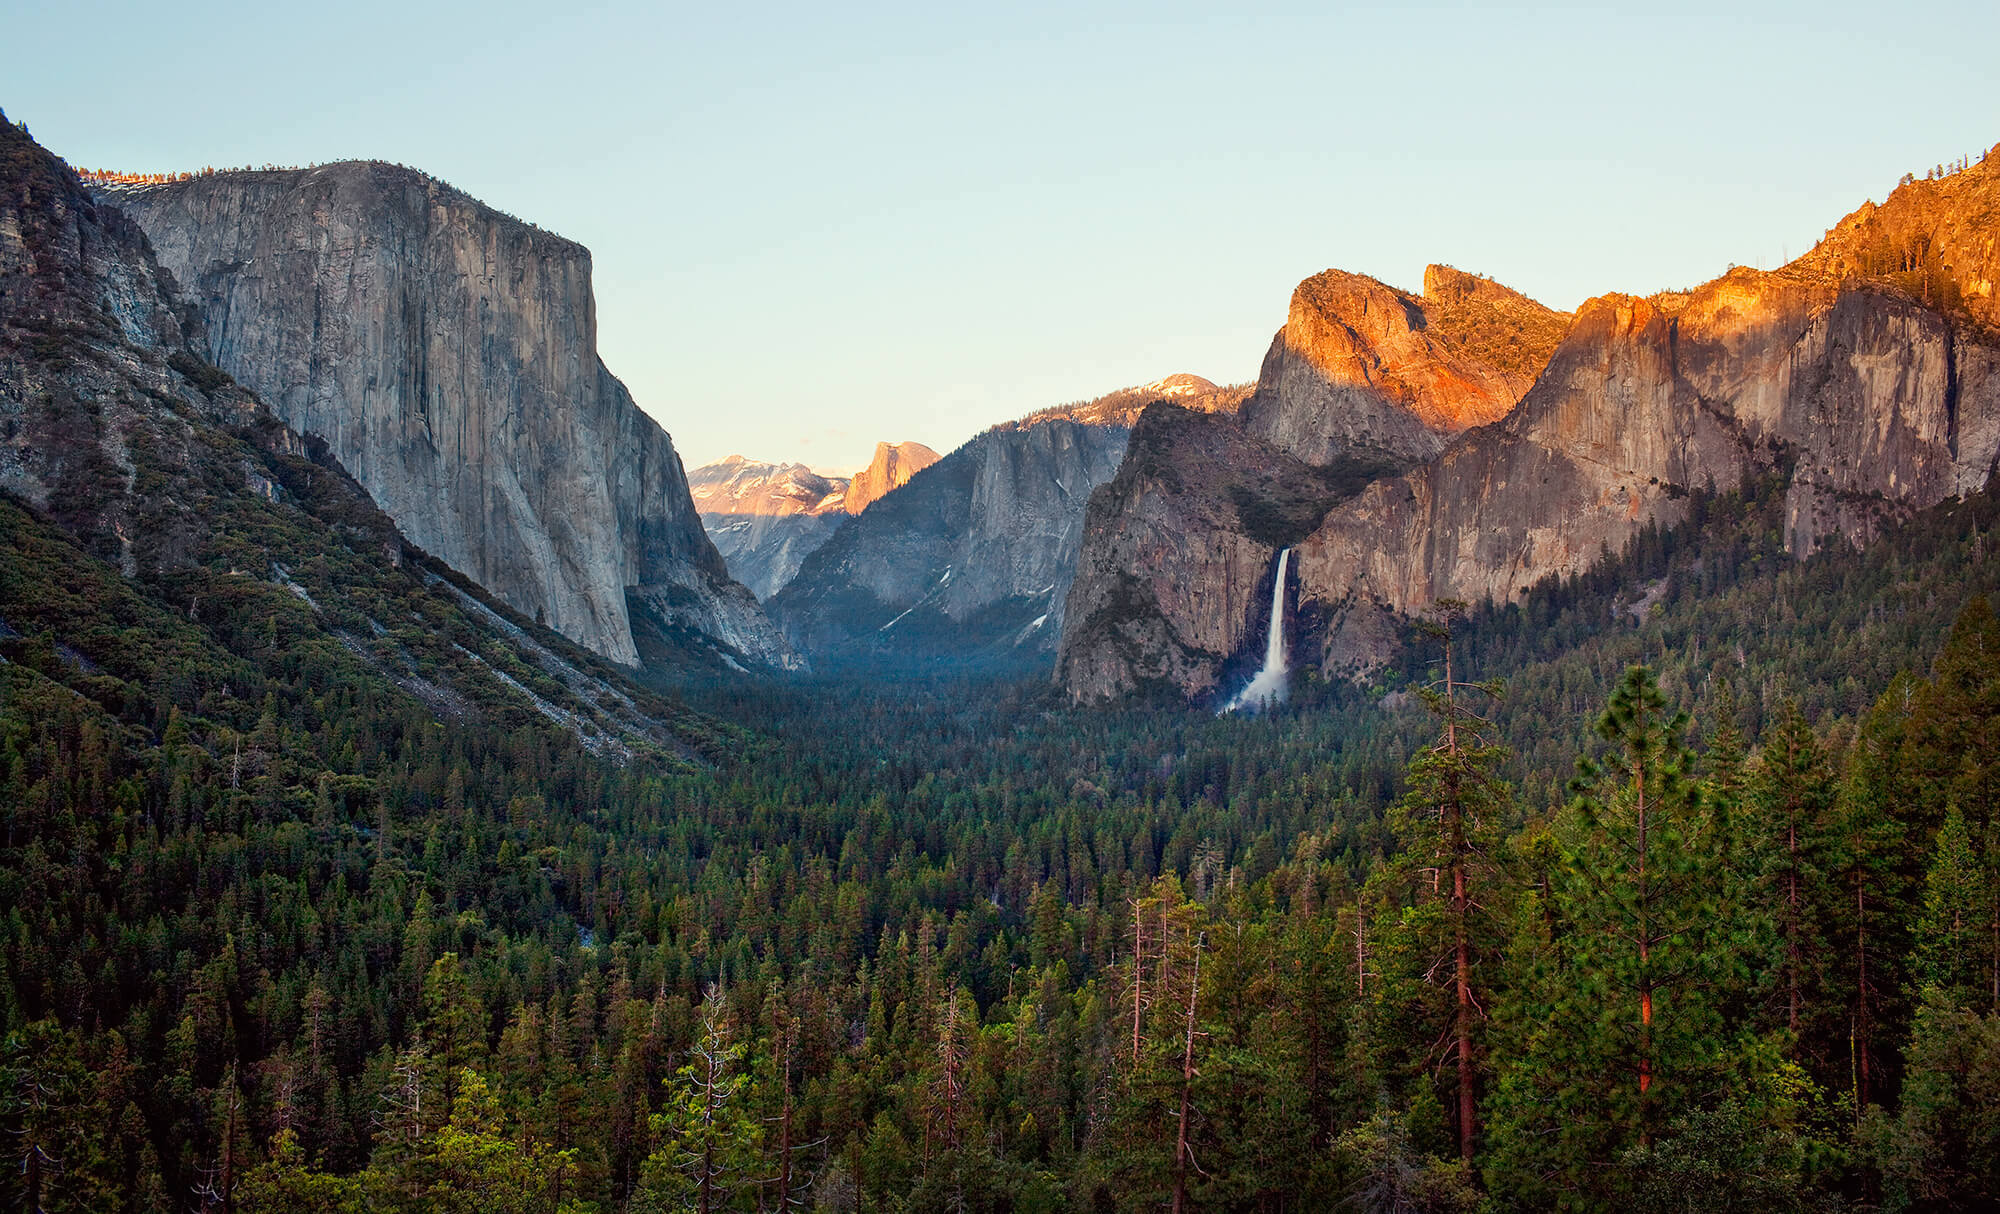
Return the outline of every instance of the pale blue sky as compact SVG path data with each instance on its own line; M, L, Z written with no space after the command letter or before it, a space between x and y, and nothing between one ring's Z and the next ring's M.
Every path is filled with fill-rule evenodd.
M0 51L0 106L73 164L136 169L374 157L411 164L593 249L603 357L696 465L731 452L851 466L883 438L949 448L995 420L1184 370L1222 381L1251 379L1298 279L1336 265L1415 289L1429 260L1489 274L1560 308L1608 290L1653 291L1797 254L1863 198L1882 199L1899 177L2000 142L2000 19L1993 4L1606 5L1506 10L1481 6L961 5L474 4L16 3Z

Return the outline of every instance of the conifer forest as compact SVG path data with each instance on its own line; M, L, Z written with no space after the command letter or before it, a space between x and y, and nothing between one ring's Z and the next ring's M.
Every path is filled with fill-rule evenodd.
M971 669L914 680L689 681L646 693L678 743L634 756L597 755L542 716L501 708L444 722L309 624L302 596L253 582L187 620L189 586L133 584L10 504L0 711L1 1204L24 1211L242 1211L1980 1209L2000 1198L2000 642L1989 547L2000 503L1985 493L1928 512L1890 542L1793 561L1778 548L1775 489L1748 482L1578 578L1550 580L1514 606L1430 612L1393 665L1365 683L1308 679L1281 711L1223 718L1168 704L1072 709L1037 674ZM295 574L324 607L346 593L385 617L396 594L451 622L423 582L304 556ZM1641 616L1620 595L1637 582L1660 590Z

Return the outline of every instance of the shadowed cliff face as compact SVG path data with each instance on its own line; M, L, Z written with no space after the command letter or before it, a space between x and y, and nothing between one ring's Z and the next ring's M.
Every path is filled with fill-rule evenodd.
M1150 401L1169 399L1198 412L1234 412L1245 398L1244 388L1221 388L1195 375L1175 375L1154 383L1036 412L979 435L848 521L804 562L796 576L769 603L769 609L803 650L838 661L871 663L915 658L1014 662L1030 655L1046 656L1059 638L1091 493L1119 468L1132 421Z
M1815 250L1779 272L1738 269L1694 291L1641 298L1610 295L1585 303L1519 405L1497 422L1467 430L1424 461L1338 502L1296 544L1301 610L1325 621L1301 656L1337 673L1370 668L1397 642L1397 619L1445 598L1506 600L1549 575L1582 572L1605 550L1620 551L1648 521L1678 522L1691 490L1732 488L1748 474L1789 467L1786 545L1801 557L1830 541L1865 542L1926 506L1985 485L2000 449L2000 340L1993 280L2000 275L2000 160L1937 181L1906 183L1882 206L1867 205L1841 222ZM1089 615L1074 599L1058 676L1079 699L1117 695L1156 677L1189 697L1212 688L1219 654L1241 649L1257 613L1239 584L1255 561L1231 554L1249 530L1212 522L1197 493L1166 486L1094 503L1076 593L1144 578L1146 543L1201 533L1203 549L1160 584L1239 587L1219 603L1165 593L1139 603L1122 627L1123 649L1079 625ZM1359 426L1383 433L1371 412L1385 399L1419 402L1439 384L1466 382L1441 361L1395 369L1395 359L1353 357L1344 383L1366 381L1377 393L1349 410ZM1345 277L1322 285L1317 298L1359 299L1365 324L1346 323L1346 333L1377 333L1372 350L1417 350L1421 330L1407 305L1399 318L1369 281ZM1291 454L1338 449L1339 431L1316 447L1268 420L1297 361L1287 354L1244 416L1250 428ZM1513 348L1464 313L1453 320L1455 350ZM1239 480L1243 461L1280 463L1239 445L1219 452ZM1185 457L1179 479L1205 484L1222 476ZM1136 438L1128 461L1170 462ZM1189 647L1205 629L1220 639Z
M862 660L870 655L964 657L1045 651L1059 634L1061 608L1080 543L1084 505L1091 489L1111 476L1124 452L1126 430L1056 419L1021 429L998 429L975 438L855 516L805 560L797 575L769 603L773 614L808 654Z
M298 437L281 431L248 392L195 362L185 313L136 226L116 209L95 204L67 167L6 120L0 118L0 490L18 498L127 577L154 577L187 564L207 543L211 527L202 507L264 477L259 467L231 467L207 454L203 441L218 426L253 428L275 451L297 454ZM213 474L221 492L175 493L182 486L155 474L161 467Z
M1092 699L1167 686L1191 697L1211 693L1232 654L1262 641L1265 618L1249 606L1270 599L1272 555L1312 528L1331 506L1392 466L1343 458L1326 467L1307 464L1250 432L1231 416L1197 413L1162 403L1148 408L1140 418L1117 474L1092 495L1087 511L1088 532L1067 601L1056 677L1068 687L1091 689Z
M696 517L673 443L597 359L589 254L582 247L504 216L423 174L377 163L346 163L309 170L220 174L175 184L102 190L138 222L193 302L213 361L260 394L290 426L319 437L411 539L531 616L618 662L638 662L630 612L636 603L666 627L701 633L727 652L767 665L795 665L798 659L743 588L732 583Z

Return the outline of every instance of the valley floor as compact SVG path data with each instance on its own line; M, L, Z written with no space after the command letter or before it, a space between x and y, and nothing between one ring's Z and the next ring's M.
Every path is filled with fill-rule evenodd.
M450 721L326 647L280 590L188 620L171 587L129 583L12 505L0 581L0 948L7 1203L51 1210L1105 1209L1562 1208L1978 1207L2000 1173L2000 845L2000 651L1987 496L1933 511L1892 545L1791 563L1776 544L1774 487L1749 485L1590 574L1455 622L1453 672L1505 686L1434 695L1439 644L1419 641L1364 686L1300 677L1283 711L1223 718L1172 703L1075 710L1043 676L934 675L655 686L646 702L676 718L680 748L617 763L545 718L492 705Z

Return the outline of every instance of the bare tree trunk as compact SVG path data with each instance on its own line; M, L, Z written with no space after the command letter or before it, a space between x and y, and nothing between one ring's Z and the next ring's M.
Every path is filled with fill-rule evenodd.
M1134 914L1133 992L1132 1023L1132 1063L1135 1069L1138 1065L1141 1041L1141 1016L1144 961L1143 908L1140 901L1136 898L1133 902Z
M780 1125L780 1167L778 1179L778 1212L782 1214L789 1209L792 1163L792 1125L793 1107L790 1077L790 1061L788 1056L783 1067L783 1102Z
M1454 877L1456 998L1456 1033L1459 1134L1461 1157L1468 1165L1473 1160L1476 1128L1476 1107L1472 1050L1472 1028L1474 1012L1471 990L1469 945L1466 921L1468 906L1465 869L1462 863L1454 863Z
M1638 1090L1640 1094L1640 1142L1649 1147L1652 1141L1651 1122L1647 1114L1647 1098L1653 1079L1652 1039L1651 1032L1653 1013L1650 961L1650 908L1647 861L1648 857L1648 811L1643 760L1638 760L1634 768L1637 820L1638 945L1641 1032L1638 1063Z
M1995 887L1991 919L1993 948L1992 955L1992 1006L1995 1013L2000 1013L2000 887Z
M238 1121L240 1097L235 1066L232 1062L224 1079L229 1088L226 1096L227 1107L219 1165L220 1198L224 1214L234 1214L233 1192L236 1166L234 1154L235 1141L239 1130Z
M1857 911L1857 1011L1854 1030L1856 1041L1854 1048L1857 1060L1856 1105L1857 1122L1867 1105L1870 1087L1869 1034L1870 1026L1865 917L1865 888L1858 868L1856 874Z
M1183 1214L1186 1208L1187 1172L1190 1160L1188 1137L1188 1124L1191 1108L1191 1085L1194 1074L1193 1058L1200 963L1202 946L1198 937L1195 946L1193 968L1188 989L1184 1043L1183 1080L1180 1091L1173 1200L1172 1208L1175 1214Z
M1356 915L1356 960L1357 994L1365 994L1365 980L1366 976L1365 964L1366 952L1365 929L1365 900L1357 896Z

